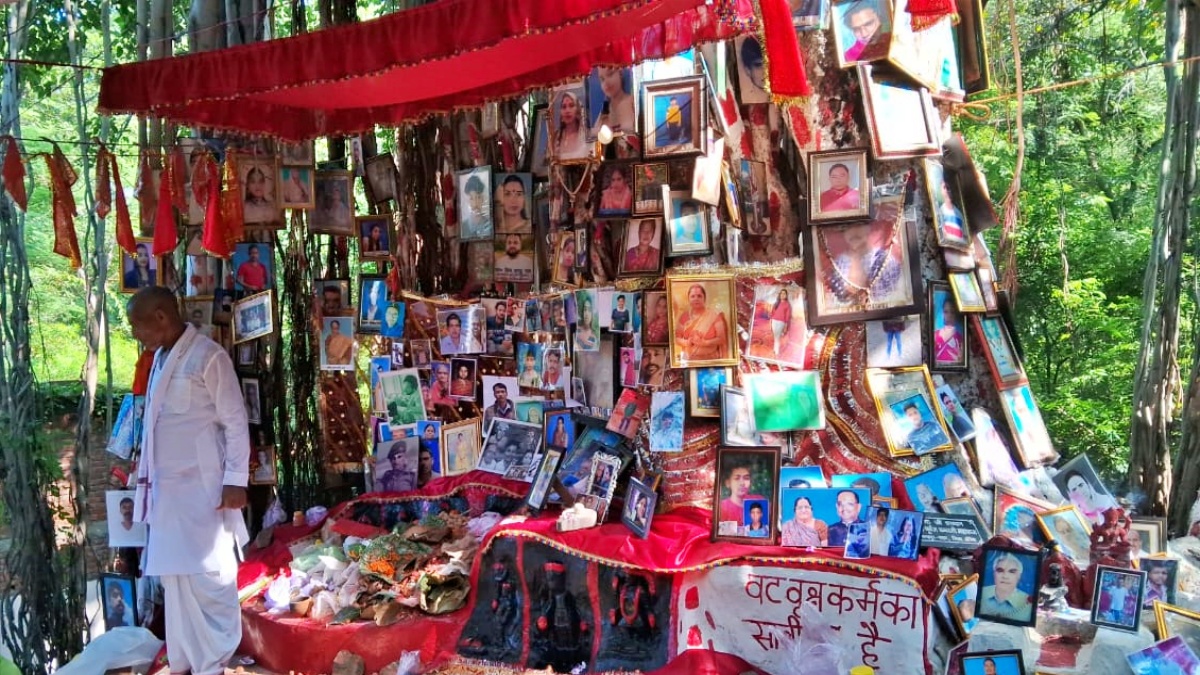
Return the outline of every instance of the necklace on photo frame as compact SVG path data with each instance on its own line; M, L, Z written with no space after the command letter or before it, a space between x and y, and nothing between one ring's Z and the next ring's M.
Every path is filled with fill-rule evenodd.
M578 203L579 194L584 186L588 184L590 179L594 164L589 161L585 166L583 173L577 185L573 188L569 187L566 182L564 176L566 171L565 167L559 166L556 172L556 177L558 182L563 189L569 195L570 212L573 217L578 211Z
M891 225L891 232L887 242L874 253L865 285L856 284L841 271L836 263L836 258L830 250L824 231L824 227L817 227L817 238L828 264L826 282L829 291L841 302L850 302L861 305L869 303L874 288L888 268L888 263L903 223L904 214L902 209L898 209L897 214Z

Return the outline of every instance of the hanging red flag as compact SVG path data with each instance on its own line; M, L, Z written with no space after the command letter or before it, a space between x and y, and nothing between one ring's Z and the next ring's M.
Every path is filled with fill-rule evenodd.
M761 32L766 59L769 90L777 103L809 96L811 92L797 38L791 19L791 10L787 0L760 0L758 4Z
M157 210L157 199L158 195L154 183L154 171L152 167L149 151L143 150L139 160L139 171L138 178L135 188L135 196L139 203L140 229L142 233L152 232L153 221Z
M78 269L81 264L81 255L74 220L77 210L75 201L71 188L78 178L77 174L57 144L53 144L53 151L42 155L45 159L50 179L52 198L53 224L55 235L54 252L69 259L72 269Z
M16 204L22 211L26 211L28 199L25 182L26 176L26 170L16 140L10 135L3 138L5 156L2 173L4 188Z
M231 247L233 242L241 241L244 237L244 197L242 193L242 185L235 157L232 153L226 153L224 165L224 178L220 195L220 215L222 228Z
M102 142L97 156L96 179L96 213L102 220L110 213L115 196L116 216L116 243L132 256L136 255L136 241L132 227L131 218L124 192L115 155Z
M177 143L170 153L171 196L174 207L182 214L187 212L188 207L185 183L187 179L187 163L181 147Z
M214 256L228 259L232 254L237 238L230 233L221 206L221 192L220 169L212 155L206 152L202 159L195 164L192 183L196 200L205 204L205 215L202 232L202 246L205 251Z
M173 181L172 175L173 171L169 157L160 176L157 208L154 221L153 240L152 252L154 256L162 256L172 254L178 243L178 234L173 207L171 185Z

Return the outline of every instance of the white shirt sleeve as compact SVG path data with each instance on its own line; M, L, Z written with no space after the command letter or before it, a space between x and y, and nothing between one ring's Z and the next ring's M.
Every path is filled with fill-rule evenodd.
M230 357L222 350L217 350L206 366L203 379L216 408L217 418L225 437L225 447L223 485L242 487L247 486L249 477L250 439L243 395Z

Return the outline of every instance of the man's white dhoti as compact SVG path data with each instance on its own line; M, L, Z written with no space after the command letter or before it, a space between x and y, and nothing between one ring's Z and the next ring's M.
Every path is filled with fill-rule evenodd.
M239 645L242 634L240 607L238 601L235 569L229 571L181 575L163 575L160 580L164 588L166 641L169 662L172 673L182 673L191 671L192 675L222 675L228 662Z

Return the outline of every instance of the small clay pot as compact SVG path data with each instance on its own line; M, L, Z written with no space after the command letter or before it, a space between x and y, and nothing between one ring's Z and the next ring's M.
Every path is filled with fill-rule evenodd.
M290 602L290 610L299 617L304 617L308 616L314 600L310 597L302 597L294 600Z

